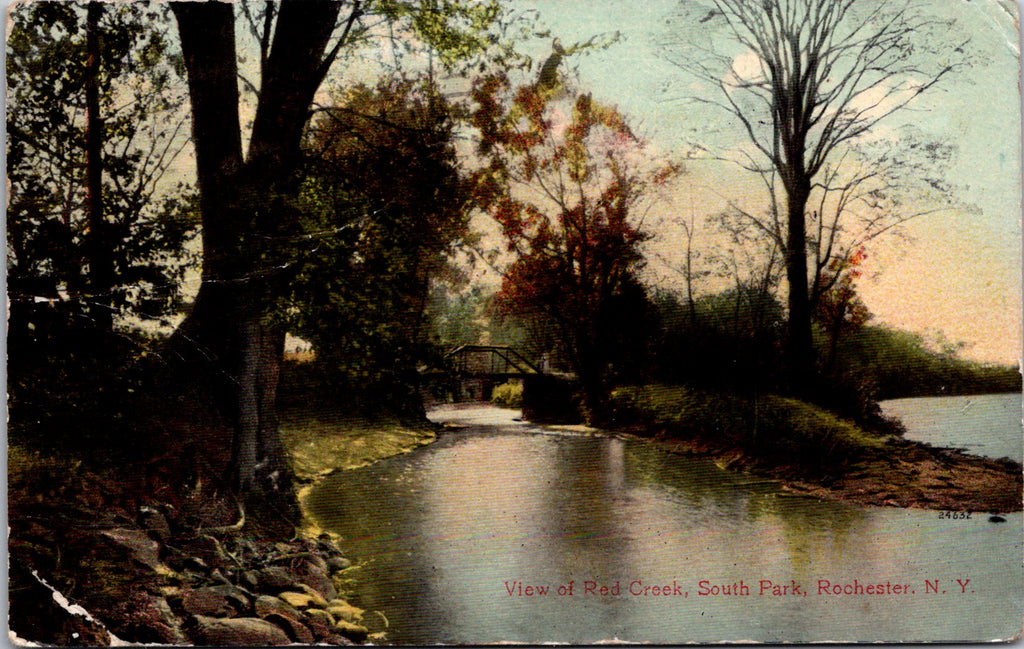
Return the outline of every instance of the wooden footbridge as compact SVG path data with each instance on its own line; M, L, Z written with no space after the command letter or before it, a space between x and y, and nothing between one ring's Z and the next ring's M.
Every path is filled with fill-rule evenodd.
M440 388L456 401L489 400L494 387L509 381L544 374L543 368L527 359L517 350L509 346L487 345L463 345L447 353L444 357L444 368L429 368L420 373L431 384L435 392Z

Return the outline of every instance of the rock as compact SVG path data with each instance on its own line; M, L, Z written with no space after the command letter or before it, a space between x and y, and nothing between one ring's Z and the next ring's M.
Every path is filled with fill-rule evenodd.
M312 606L321 607L326 606L326 602L322 597L304 592L300 593L291 591L286 591L278 594L279 598L288 604L296 608L308 608Z
M326 563L321 560L319 563L314 561L301 560L293 569L293 573L299 582L306 585L321 596L326 600L334 599L337 595L337 591L328 573Z
M229 584L218 585L206 587L203 590L218 594L228 599L239 611L243 615L248 615L252 610L252 604L254 597L252 593L241 587Z
M187 639L181 629L179 621L164 598L152 595L141 589L134 589L111 609L95 611L115 634L120 639L131 643L169 645L187 643Z
M163 564L159 557L160 545L152 539L143 530L122 528L101 531L99 535L118 551L148 570L164 574L170 570Z
M283 629L293 641L300 644L309 645L315 642L315 637L310 629L296 619L286 616L276 614L272 614L263 619Z
M337 634L333 624L329 624L322 618L314 618L306 617L304 621L306 625L310 630L316 641L323 641Z
M161 542L165 541L172 536L170 525L165 515L153 506L144 505L139 507L139 515L138 519L141 527L148 532L150 536L156 540Z
M359 642L365 640L368 634L368 629L364 626L356 624L343 620L338 620L335 625L335 629L344 636L354 641Z
M220 619L197 615L190 619L190 630L196 644L227 646L260 646L289 644L291 641L285 631L270 622L257 618L240 618Z
M177 570L187 571L206 575L210 570L209 566L201 559L197 557L185 556L187 557L177 557L171 562L171 566Z
M213 581L223 585L232 585L231 580L219 569L213 569L209 574L209 578Z
M251 570L245 570L238 577L237 583L251 590L259 590L259 581L258 572Z
M326 610L337 619L355 623L362 621L365 610L354 606L344 600L338 599L334 599L329 602Z
M189 614L219 617L247 616L251 611L250 596L244 589L230 585L216 585L187 590L180 594L180 607Z
M347 569L352 565L351 561L341 556L332 556L326 560L327 567L331 572L335 572Z
M295 584L299 590L313 597L314 599L314 605L320 608L325 608L328 604L328 598L324 596L317 590L304 583ZM334 599L336 595L335 596L329 599Z
M216 617L227 617L238 616L237 612L226 597L200 589L184 591L178 601L178 606L188 614Z
M310 554L301 560L304 563L308 564L311 568L316 570L325 574L329 571L329 567L324 557L319 554Z
M235 544L235 553L245 559L254 557L260 554L254 543L248 540L243 539L237 541Z
M335 629L334 631L324 638L324 642L334 645L345 646L350 646L355 644L352 640L342 635Z
M296 582L294 575L286 568L279 566L273 566L257 571L256 578L258 585L258 589L262 592L275 594L293 587Z
M310 608L305 613L304 621L318 639L322 639L333 633L336 620L328 611L322 609Z
M279 598L267 595L259 595L256 600L254 607L255 613L259 618L264 618L272 614L282 615L297 619L301 619L302 615L296 608Z
M342 553L339 547L333 538L330 535L326 534L321 534L317 543L317 547L322 551L332 556L341 555Z
M212 536L200 535L193 538L181 540L177 540L174 544L183 554L199 558L212 568L226 568L230 561L218 540Z
M299 538L292 542L294 543L297 552L307 552L312 553L317 551L317 547L318 545L316 540L308 538Z

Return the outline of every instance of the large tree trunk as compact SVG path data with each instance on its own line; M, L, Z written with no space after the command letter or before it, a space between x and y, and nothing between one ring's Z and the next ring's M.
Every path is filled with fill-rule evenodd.
M288 492L287 467L277 434L276 398L285 332L273 324L273 302L283 282L263 261L269 242L288 228L292 216L282 208L297 189L297 171L302 133L313 97L327 70L322 58L342 4L329 0L282 3L264 75L247 160L243 163L239 118L233 6L228 2L173 2L189 79L204 239L202 284L193 309L175 336L175 349L209 376L218 377L235 429L229 478L240 495L248 492L257 484Z
M791 388L797 396L806 396L813 382L814 368L814 354L811 321L811 308L808 289L807 268L806 222L805 211L810 192L810 180L802 175L786 185L788 220L786 270L789 293L788 297L789 317L789 337L787 351Z
M234 313L239 309L236 282L239 277L240 242L252 227L233 212L233 197L242 163L241 133L238 112L237 66L236 62L233 7L228 3L208 2L172 3L177 22L188 75L202 224L203 254L202 283L193 307L176 334L176 346L188 359L205 358L214 362L228 357L237 318Z
M203 234L203 274L199 293L190 313L175 335L171 345L192 372L212 383L218 407L234 422L231 466L225 472L238 494L244 494L253 486L259 451L260 414L274 407L260 401L275 396L260 386L265 361L261 351L262 325L261 290L251 247L255 236L254 220L241 201L244 175L239 117L233 7L228 3L210 2L173 3L188 73Z

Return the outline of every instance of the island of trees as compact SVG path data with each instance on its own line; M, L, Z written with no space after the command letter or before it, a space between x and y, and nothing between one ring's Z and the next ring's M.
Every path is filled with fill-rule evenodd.
M616 41L613 33L565 46L528 13L491 1L288 0L280 2L38 2L13 7L8 42L8 426L12 630L30 640L59 644L134 642L228 644L363 640L373 631L337 590L348 562L331 538L302 535L296 488L327 468L332 426L384 431L371 443L393 453L429 437L422 370L445 367L445 352L463 344L509 344L544 365L563 398L562 415L647 436L681 452L711 454L728 465L781 478L812 494L852 493L901 463L955 472L965 487L952 494L1001 511L1020 508L1020 467L900 441L900 424L882 416L879 399L1021 390L1019 370L963 360L960 345L876 324L856 290L873 243L951 199L942 171L954 150L913 133L897 142L867 138L875 128L960 72L969 61L932 56L929 32L950 28L904 4L825 0L714 0L673 17L682 36L668 54L704 109L715 107L747 142L738 156L703 148L657 154L612 98L596 96L572 72L573 62ZM724 212L657 218L687 180L687 157L710 155L739 165L764 187L759 207L732 202ZM910 478L862 502L942 508L946 500L910 495ZM667 228L684 244L671 260L652 258L650 239ZM647 272L658 262L676 274L678 290L655 285ZM58 606L64 596L87 606L89 617ZM524 54L540 39L549 50L533 58Z

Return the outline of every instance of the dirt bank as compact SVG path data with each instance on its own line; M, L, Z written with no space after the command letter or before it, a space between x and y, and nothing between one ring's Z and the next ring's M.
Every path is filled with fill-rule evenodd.
M649 438L666 450L690 456L711 458L721 467L779 480L788 492L863 505L905 507L962 512L997 513L1021 511L1023 489L1021 464L1008 460L997 460L971 455L955 449L944 449L895 437L887 439L885 446L850 464L842 470L814 477L807 476L804 467L784 464L768 464L743 452L740 448L718 446L703 440L674 438L664 433L650 435L634 428L628 432Z

